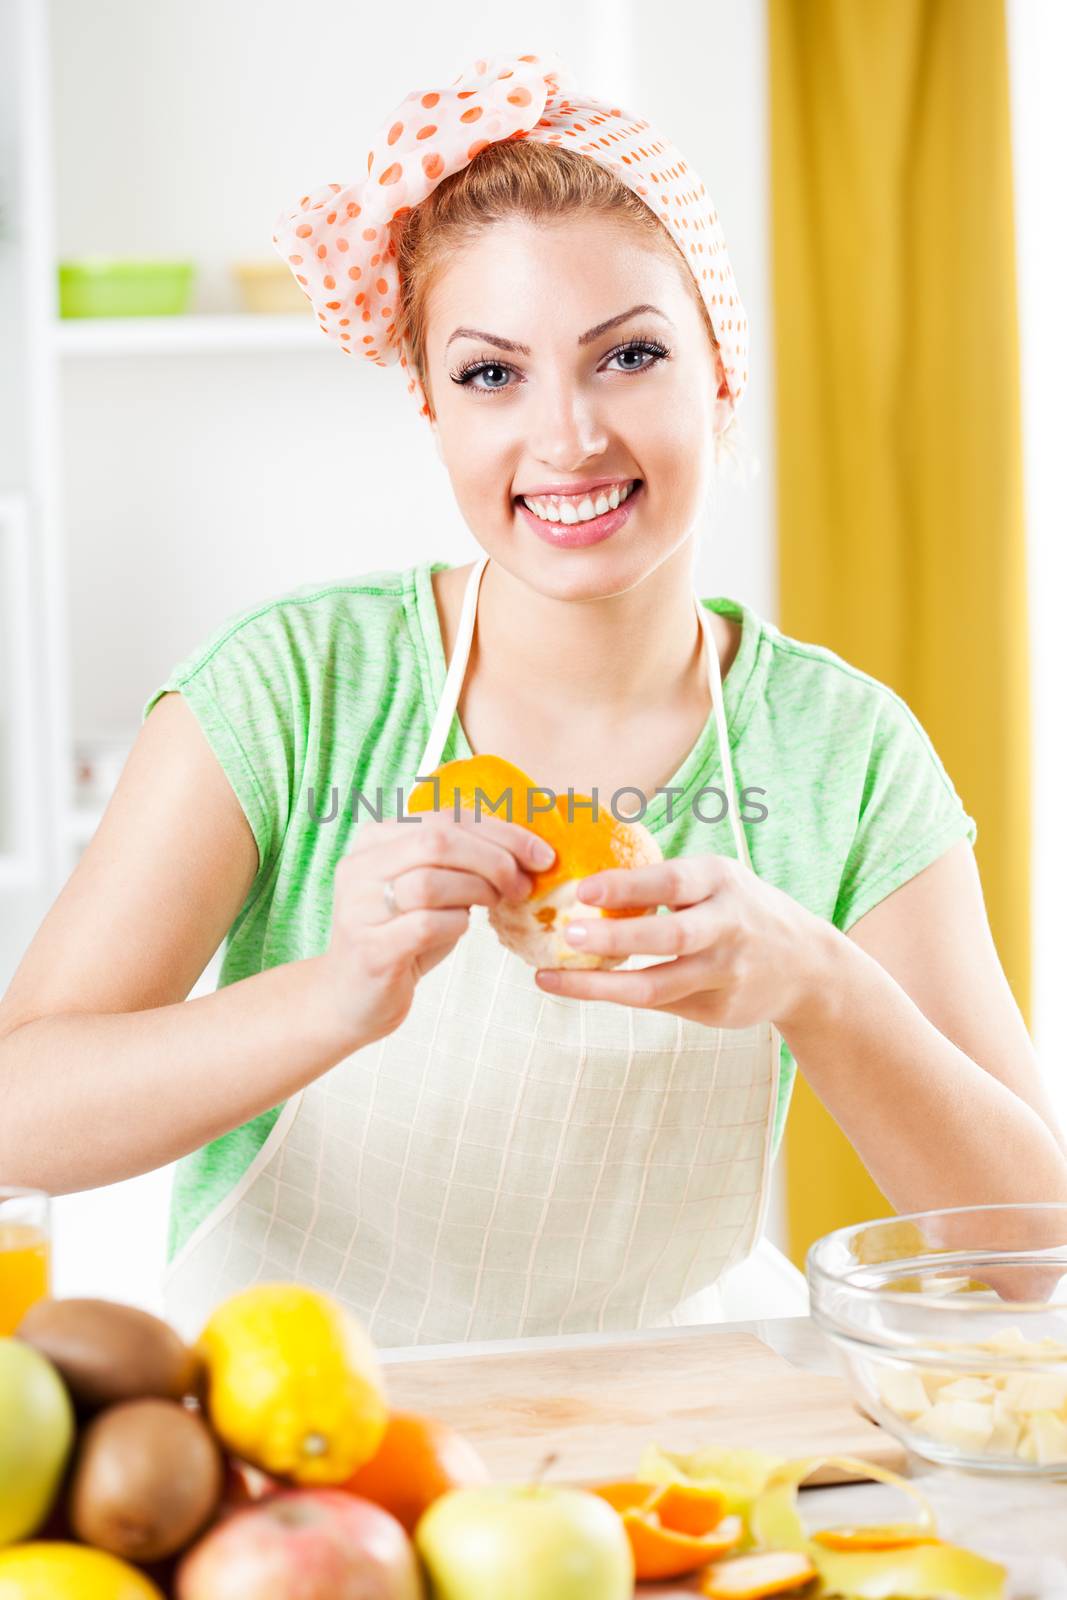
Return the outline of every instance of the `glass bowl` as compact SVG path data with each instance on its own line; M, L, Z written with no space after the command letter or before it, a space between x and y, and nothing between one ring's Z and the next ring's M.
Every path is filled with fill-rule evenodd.
M994 1205L914 1213L839 1229L816 1241L806 1262L812 1318L839 1351L862 1409L916 1454L940 1464L971 1471L1067 1477L1067 1205L1053 1203Z

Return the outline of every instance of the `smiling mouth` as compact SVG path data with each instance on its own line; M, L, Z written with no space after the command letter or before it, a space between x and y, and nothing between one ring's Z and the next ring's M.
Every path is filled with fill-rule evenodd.
M644 480L634 479L611 486L610 490L603 489L580 496L571 495L516 496L516 503L520 503L533 515L545 522L572 525L593 520L621 506Z

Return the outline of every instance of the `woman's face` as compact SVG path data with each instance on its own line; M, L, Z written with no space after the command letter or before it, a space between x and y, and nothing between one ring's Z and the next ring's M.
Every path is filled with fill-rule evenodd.
M684 283L681 268L622 222L591 216L541 226L516 218L485 229L438 273L427 303L426 366L438 442L461 512L478 542L493 559L541 593L576 598L624 592L647 576L689 539L704 503L711 472L716 376L712 347L693 293ZM593 533L621 520L621 526L598 542L565 546L559 541L577 535L590 510L601 512ZM612 515L612 493L633 484L622 518ZM521 504L523 495L537 497L541 515Z

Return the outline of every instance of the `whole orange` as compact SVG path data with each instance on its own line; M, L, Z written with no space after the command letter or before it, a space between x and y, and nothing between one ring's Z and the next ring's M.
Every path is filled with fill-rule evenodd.
M375 1455L339 1487L367 1499L389 1511L411 1535L421 1515L431 1503L452 1488L490 1483L490 1473L476 1449L465 1437L441 1421L420 1414L393 1412L389 1417L384 1438Z

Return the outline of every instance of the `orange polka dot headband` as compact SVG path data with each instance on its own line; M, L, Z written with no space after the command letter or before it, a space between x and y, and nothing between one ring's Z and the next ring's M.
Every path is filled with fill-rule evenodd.
M708 310L720 348L723 373L718 395L735 412L747 382L747 325L718 217L704 186L670 141L639 117L571 90L568 69L556 55L479 59L443 90L415 90L392 112L367 152L366 175L346 185L330 183L302 197L296 207L279 215L272 240L314 308L323 331L349 355L358 353L382 367L400 361L423 415L430 416L427 399L395 326L400 282L389 236L389 223L417 206L444 178L464 168L491 142L523 138L570 147L608 168L647 203L678 243Z

